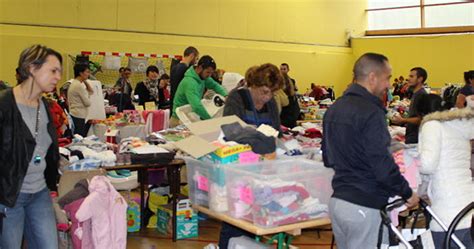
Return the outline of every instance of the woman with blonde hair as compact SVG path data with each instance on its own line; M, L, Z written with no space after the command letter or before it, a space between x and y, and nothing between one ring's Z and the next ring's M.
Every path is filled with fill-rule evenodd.
M62 56L54 50L41 45L35 45L26 49L21 53L19 61L19 83L16 87L0 92L0 235L0 248L16 249L21 247L24 234L29 248L53 249L58 247L57 238L56 222L49 190L55 190L58 173L59 150L56 134L51 115L48 110L47 102L41 95L55 90L62 73Z

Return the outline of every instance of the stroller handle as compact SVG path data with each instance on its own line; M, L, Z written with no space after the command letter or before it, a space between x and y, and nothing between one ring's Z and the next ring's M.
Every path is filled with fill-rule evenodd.
M407 202L403 199L398 199L396 200L391 202L387 204L380 209L382 220L385 224L389 225L391 221L389 215L388 215L391 211L404 205Z
M396 200L391 202L385 205L381 210L383 212L389 213L391 211L404 205L407 202L403 199L398 199Z
M404 205L407 202L403 199L398 199L396 200L391 202L385 205L381 210L381 212L389 213L391 211ZM419 203L420 206L424 209L430 205L424 200L420 198Z
M429 205L424 199L420 198L419 201L419 205L424 209L426 209Z

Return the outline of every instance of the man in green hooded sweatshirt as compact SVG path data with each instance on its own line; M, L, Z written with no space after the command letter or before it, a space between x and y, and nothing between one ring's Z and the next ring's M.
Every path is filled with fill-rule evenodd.
M201 102L202 97L205 89L211 89L223 96L227 96L227 91L219 84L210 77L216 69L216 64L212 57L206 55L199 59L197 66L191 67L187 70L183 79L180 83L176 92L173 102L173 112L170 121L170 126L173 127L179 125L179 120L176 113L176 108L189 104L192 108L193 112L200 116L201 120L211 119L211 117Z

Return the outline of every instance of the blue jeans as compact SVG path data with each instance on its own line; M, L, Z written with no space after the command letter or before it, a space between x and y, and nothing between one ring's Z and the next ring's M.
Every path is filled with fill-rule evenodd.
M456 235L466 247L467 248L474 248L473 238L471 238L470 229L468 228L466 229L455 230ZM446 234L445 232L432 232L432 235L435 246L436 249L442 249L444 245L444 238ZM451 248L459 248L452 239L451 241L450 246L454 246Z
M33 194L20 193L15 206L11 208L6 207L6 216L3 220L3 230L0 236L0 249L20 249L24 233L27 243L29 249L58 249L58 244L56 224L56 220L48 188L42 190ZM0 205L0 212L5 212L5 206Z

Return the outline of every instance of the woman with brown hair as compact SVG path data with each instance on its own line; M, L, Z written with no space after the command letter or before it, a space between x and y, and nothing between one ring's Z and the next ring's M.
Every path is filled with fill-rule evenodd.
M58 173L59 149L55 130L47 103L41 94L53 91L61 77L62 67L62 56L54 50L41 45L35 45L26 49L21 53L19 61L19 71L20 83L14 88L2 91L0 95L0 164L0 248L16 249L21 247L24 232L29 248L58 248L56 222L49 190L55 190Z
M273 96L275 91L279 90L283 85L283 78L279 70L275 65L267 63L262 65L249 68L246 73L245 78L247 85L243 87L237 88L231 91L227 97L224 109L224 116L236 115L248 124L258 126L262 124L266 124L272 126L275 130L280 130L280 120L277 105ZM219 243L219 248L227 248L230 238L237 237L244 235L250 237L254 235L230 224L223 222L221 229Z
M275 65L267 63L262 65L249 68L246 73L245 78L247 85L243 87L237 88L230 92L228 97L227 97L224 109L224 116L232 115L236 115L247 123L258 126L262 124L266 124L271 126L277 130L280 128L280 119L277 105L274 98L273 99L274 92L278 91L283 86L283 78L277 67Z

